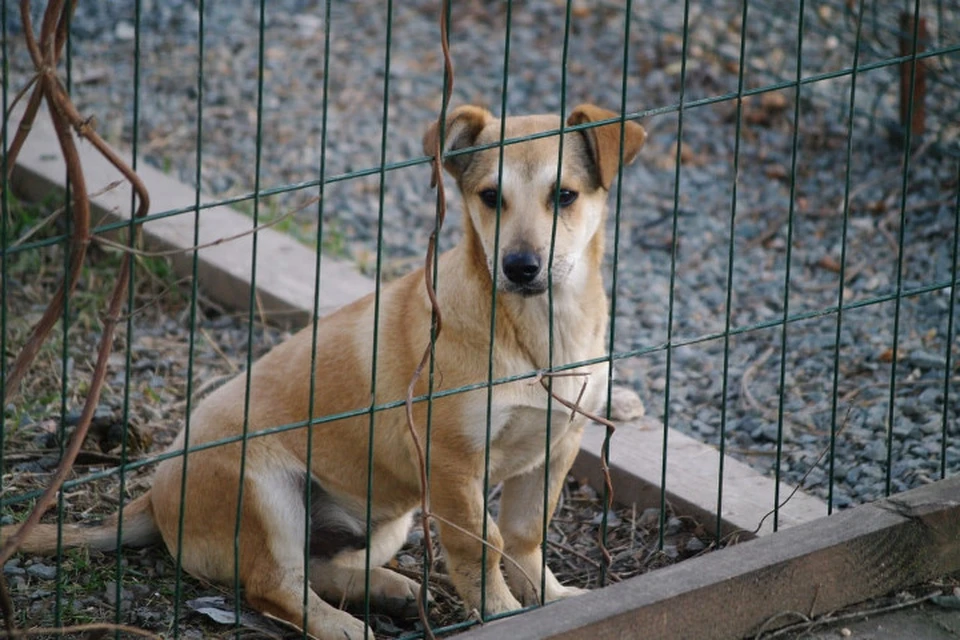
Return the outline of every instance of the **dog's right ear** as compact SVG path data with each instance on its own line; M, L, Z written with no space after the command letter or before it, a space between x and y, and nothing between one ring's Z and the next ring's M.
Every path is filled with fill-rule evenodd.
M434 156L439 152L444 156L454 151L472 146L483 129L493 118L490 112L480 107L466 105L457 108L448 114L445 129L444 149L439 150L439 122L432 123L425 134L423 140L423 148L425 155ZM445 158L443 164L447 171L458 181L471 160L472 154L464 154Z

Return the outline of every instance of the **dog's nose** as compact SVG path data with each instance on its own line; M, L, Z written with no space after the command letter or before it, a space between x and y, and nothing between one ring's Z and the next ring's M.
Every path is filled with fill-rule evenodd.
M534 281L540 271L541 265L540 259L537 254L530 252L518 252L505 255L503 259L503 271L507 278L515 284L524 285L529 284Z

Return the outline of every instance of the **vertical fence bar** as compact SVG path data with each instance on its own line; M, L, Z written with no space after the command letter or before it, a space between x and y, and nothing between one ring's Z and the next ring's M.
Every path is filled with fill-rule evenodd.
M374 317L373 324L371 378L371 403L369 416L368 437L366 516L365 583L363 610L365 630L370 628L370 569L373 485L374 441L377 408L377 373L379 349L379 333L382 285L383 247L383 225L385 206L386 154L388 135L388 129L393 11L393 0L388 0L386 8L386 32L384 62L383 105L381 117L381 130L379 172L377 244Z
M234 537L234 580L233 588L236 637L240 638L241 587L239 574L240 568L240 536L248 443L253 356L255 314L257 306L256 289L258 233L254 232L251 237L251 273L248 316L247 347L243 417L241 439L241 452ZM259 219L261 196L261 175L263 138L264 80L266 25L266 0L259 0L258 38L256 128L256 142L252 226L254 230L259 224Z
M8 267L9 224L11 215L10 204L10 186L7 150L8 146L9 64L7 10L7 0L0 0L0 59L0 104L3 116L0 120L0 143L3 153L0 153L0 246L2 250L0 254L0 399L4 403L0 414L0 471L6 469L7 421L7 319ZM7 492L3 480L3 473L0 472L0 496ZM0 508L0 518L4 517L4 509Z
M190 286L188 352L184 424L183 431L184 447L182 457L175 563L174 607L173 618L173 635L175 639L180 637L180 625L183 569L182 558L184 521L193 398L198 296L198 275L199 252L194 248L191 257L191 282ZM196 104L197 113L196 117L194 195L193 246L198 246L200 242L199 230L203 157L203 105L205 70L204 64L205 48L205 0L198 0L197 8L198 16L198 34Z
M434 401L436 364L435 359L438 327L436 310L431 309L430 354L428 366L427 413L425 429L424 458L426 485L423 489L427 491L429 496L432 424ZM452 74L447 74L446 59L443 63L441 108L438 122L439 150L442 155L446 139L446 120L453 80ZM448 47L451 21L452 0L444 0L441 9L441 40L447 34L446 40L441 48ZM438 181L437 198L434 214L434 228L436 232L434 250L438 252L437 245L442 224L440 196L441 192ZM432 549L425 549L423 560L422 585L429 585L431 567L429 562L433 554ZM436 292L439 288L439 259L434 259L431 266L433 287ZM429 593L427 589L422 589L424 600L421 604L426 615L429 619ZM428 537L424 534L423 541L425 547L429 539L432 545L432 537ZM441 156L438 160L440 171L444 170ZM509 16L511 0L508 0L507 12ZM430 629L424 629L424 637L429 635ZM430 520L423 520L427 527ZM487 421L489 426L489 404Z
M801 83L803 67L803 41L805 1L800 0L798 10L794 116L792 139L791 161L785 263L783 306L781 333L777 427L773 516L773 530L778 531L779 524L781 467L784 433L784 403L786 379L786 369L790 288L793 232L794 228L799 136L800 125Z
M945 363L941 436L940 467L939 471L941 480L946 478L947 473L946 466L948 431L950 378L952 370L951 364L954 324L957 297L956 293L958 285L958 253L960 253L960 157L957 157L957 178L956 197L954 207L954 226L952 256L950 298L949 303L948 322L945 343Z
M564 143L567 114L567 92L569 45L572 10L572 0L566 0L563 38L561 54L560 119L558 138L557 175L553 199L553 213L547 275L548 313L548 370L552 375L555 364L555 343L554 339L555 317L554 292L554 263L557 227L560 213L560 198L563 176L563 165ZM542 522L541 584L540 593L545 595L547 527L550 519L549 506L550 467L552 432L553 390L553 377L547 377L546 381L547 385L545 439L544 486ZM605 509L602 516L601 530L605 532L607 515ZM601 580L605 579L605 568L601 566Z
M130 373L132 366L132 345L134 338L134 318L136 291L136 260L132 258L129 262L129 271L127 291L126 343L123 399L122 410L122 425L118 501L121 514L125 503L126 481L126 465L128 461L128 445L130 406ZM134 36L133 103L131 165L132 170L136 172L138 163L140 103L141 23L142 11L141 0L136 0L134 23L135 27ZM130 214L128 229L128 248L132 251L136 247L139 231L135 214L137 206L135 192L131 189ZM115 562L115 598L116 606L114 622L119 625L122 621L121 610L122 596L123 562ZM123 525L123 517L118 517L117 530L116 553L120 556ZM121 636L120 631L115 631L114 636L119 640Z
M663 430L661 457L661 476L660 481L657 548L662 551L664 546L664 531L666 527L668 450L671 412L671 391L672 357L674 349L673 336L676 288L677 258L679 243L679 207L685 106L687 62L688 57L690 4L689 0L684 0L682 31L681 58L677 117L678 123L675 159L674 186L672 214L669 284L668 299L667 331L665 351L665 374Z
M622 206L623 182L622 184L624 146L626 130L627 94L629 67L630 34L633 0L627 0L624 10L624 39L620 95L620 122L619 151L614 217L614 239L612 257L611 296L609 313L610 321L607 354L606 408L605 417L610 420L613 388L615 353L620 241L620 229ZM605 481L603 485L603 499L601 521L601 541L605 550L607 542L608 512L607 506L611 503L610 488ZM604 458L604 464L609 468L609 454L612 431L607 428L601 453ZM601 563L601 587L606 583L606 570L605 563ZM601 229L599 233L606 233L606 229ZM546 529L543 536L546 545Z
M315 246L316 258L314 274L315 282L312 318L310 381L306 430L307 439L305 497L304 501L306 513L305 522L303 559L304 567L302 637L308 639L309 610L308 605L310 593L309 575L310 561L313 470L313 423L316 406L316 385L318 330L320 306L322 254L324 231L324 217L328 113L329 109L329 64L331 45L331 10L332 0L327 0L324 4L324 53L322 89L323 102L321 108L320 153L318 173L317 234Z
M484 464L484 474L482 486L482 496L484 516L481 529L481 565L484 569L481 574L481 612L485 612L487 558L488 524L490 481L490 445L492 438L492 413L495 335L496 331L497 293L499 282L499 268L497 264L500 248L503 196L502 192L505 146L508 93L509 84L508 80L510 45L510 38L512 31L513 0L507 0L504 57L501 92L497 179L497 199L495 215L493 256L495 256L491 280L491 295L486 392L486 400Z
M851 177L855 120L855 110L862 26L865 0L859 0L856 21L856 32L852 65L850 94L848 106L847 138L844 177L844 191L842 209L841 249L837 298L837 311L833 358L834 366L832 385L830 435L828 459L828 482L827 513L832 515L834 502L834 477L836 458L836 442L839 431L837 422L839 395L840 361L840 350L843 322L845 291L845 283L847 271L847 252L848 228L850 215Z
M886 462L884 495L889 496L891 492L893 445L893 425L895 408L899 339L903 285L904 244L907 208L906 204L909 179L913 128L907 125L904 132L904 150L901 186L896 288L890 375L890 387L886 434ZM915 105L914 101L915 95L914 90L917 66L922 63L917 60L918 37L920 22L920 0L915 0L913 16L913 41L911 57L909 100L907 110L907 123L912 122Z
M746 34L749 0L742 0L741 20L736 113L731 206L729 230L728 261L726 278L725 315L723 337L723 351L721 397L721 411L719 447L718 482L715 538L720 541L722 530L723 483L724 465L726 453L727 403L729 373L729 358L731 331L733 280L733 270L735 255L735 230L738 188L740 172L740 150L743 109Z

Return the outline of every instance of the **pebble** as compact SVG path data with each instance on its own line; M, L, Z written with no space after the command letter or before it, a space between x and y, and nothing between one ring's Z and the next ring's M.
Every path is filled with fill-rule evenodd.
M621 519L614 510L608 510L606 516L607 527L611 528L619 526L621 523ZM590 523L597 526L601 526L603 521L604 515L603 513L598 513L591 519Z
M878 440L868 443L863 450L863 456L868 460L875 462L885 462L887 458L887 450L886 443Z
M32 577L38 578L44 580L52 580L56 579L58 572L57 567L35 562L26 568L26 573Z
M936 369L943 370L946 366L946 360L944 355L931 353L921 350L917 350L909 353L905 361L905 363L918 368L925 369Z
M685 543L685 550L689 553L696 553L706 548L706 546L703 541L696 537L692 537Z

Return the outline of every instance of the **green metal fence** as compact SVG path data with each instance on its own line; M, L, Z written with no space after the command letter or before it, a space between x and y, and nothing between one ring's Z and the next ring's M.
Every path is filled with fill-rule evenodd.
M716 485L716 514L723 511L724 461L730 454L750 461L778 481L770 508L776 529L784 496L779 481L802 485L826 500L826 513L956 473L958 463L954 315L960 238L960 5L947 0L916 2L631 2L500 3L277 3L261 0L236 10L257 15L245 50L220 31L223 9L198 1L194 21L177 33L192 33L193 44L164 39L164 29L179 23L158 7L137 1L68 19L71 35L57 71L82 110L85 103L105 111L94 115L112 143L163 167L151 154L162 148L180 177L195 186L195 202L128 221L91 227L91 237L124 230L133 244L136 227L174 216L194 219L194 245L200 244L199 219L216 205L247 208L255 228L309 196L317 203L289 219L312 246L328 250L345 242L373 248L373 256L346 250L379 284L393 275L390 254L421 258L444 210L428 191L430 158L404 142L429 122L405 119L420 97L433 119L460 103L483 99L498 113L526 113L526 100L565 116L593 88L625 119L644 121L653 135L637 164L624 170L611 196L607 281L610 285L611 320L604 363L610 372L641 391L650 413L663 421L663 456L666 458L671 427L716 444L721 470ZM144 395L132 380L142 285L152 277L150 265L131 261L121 344L122 376L109 384L120 391L115 421L122 431L111 462L74 470L57 497L57 522L75 521L70 493L90 486L111 486L123 507L131 479L158 461L182 455L185 480L193 452L353 416L368 416L371 441L377 412L402 406L401 400L344 414L320 416L311 393L309 420L259 431L249 429L249 369L275 334L261 328L255 267L251 275L238 375L247 375L243 435L165 454L127 448L132 432L150 431L132 417ZM75 387L89 372L70 372L76 341L104 331L103 323L85 327L75 295L64 298L56 362L59 398L49 403L30 396L32 386L5 390L4 430L0 433L4 515L19 518L42 493L41 482L52 476L51 465L18 468L18 461L40 457L35 440L23 439L42 424L63 456L69 424L83 394ZM70 272L73 224L69 199L58 226L28 239L4 154L0 376L6 382L13 358L26 340L10 311L11 297L29 285L22 260L58 250L62 273ZM274 61L310 47L321 61L313 81L292 92L320 92L310 105L310 133L279 140ZM190 416L204 381L196 358L213 341L203 331L203 284L194 250L187 282L177 282L186 330L181 418L188 433ZM205 149L212 129L228 125L241 106L250 114L249 144L236 152L250 168L249 183L212 184L204 167L223 159ZM143 133L145 76L172 94L189 89L192 113L168 136L182 147L173 151ZM16 3L2 2L3 112L7 112L35 69L23 52L23 26ZM494 386L558 371L531 371L519 378L495 379L491 346L487 378L465 388L444 389L432 365L424 372L430 392L412 400L429 404L435 399L474 389L487 389L487 433ZM382 86L352 111L338 96L365 96L336 69L352 54L376 70ZM396 51L410 39L418 16L433 25L434 58L422 70ZM158 625L179 638L192 588L175 557L171 620ZM377 112L379 124L365 132L377 142L359 149L354 159L336 127ZM217 77L237 70L219 54L233 46L252 89L228 100ZM51 624L62 627L81 618L71 608L75 596L56 580ZM278 180L279 150L310 145L310 164ZM121 605L129 571L116 562L110 620L116 624L132 621ZM605 507L598 522L596 585L608 582L605 542L611 516ZM655 544L662 550L670 513L665 459ZM447 10L455 75L443 68L439 21ZM392 216L404 215L413 246L383 236ZM595 60L591 43L617 32L610 59ZM437 231L441 248L456 236L459 208L451 207L450 229ZM416 171L421 185L406 195L390 186ZM691 368L712 371L720 387L694 393L709 375L689 376ZM482 53L470 51L488 33L499 33L501 43ZM242 590L237 572L231 589L233 612L240 621ZM382 42L370 42L358 26L374 21ZM189 47L196 66L180 73L175 64ZM285 37L320 17L315 35ZM881 488L856 491L857 478L874 477ZM21 627L38 624L28 609L14 612ZM3 139L7 150L17 122L4 119ZM372 481L368 479L367 548L370 546ZM103 79L91 81L90 66L110 65ZM540 68L529 59L538 46L548 47ZM370 337L374 372L380 351L377 332ZM351 206L376 211L354 224ZM469 92L490 89L480 97L456 93L469 77ZM313 277L319 283L325 262L319 249ZM749 383L762 377L763 398L754 397ZM556 95L541 97L538 74ZM439 627L444 632L475 624L474 620ZM314 317L326 292L314 291ZM376 232L364 236L358 228L375 222ZM626 269L646 265L649 279ZM719 517L711 542L722 541ZM654 281L661 290L637 293ZM380 285L374 293L379 324ZM423 580L435 570L423 562ZM766 261L744 269L744 260Z

